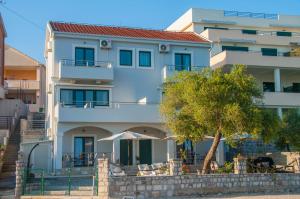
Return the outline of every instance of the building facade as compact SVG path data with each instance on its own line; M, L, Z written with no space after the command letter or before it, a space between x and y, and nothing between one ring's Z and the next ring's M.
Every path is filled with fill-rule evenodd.
M235 64L243 64L247 66L247 71L255 77L264 94L263 106L270 108L276 108L280 118L286 108L294 108L300 106L300 35L300 16L293 16L274 14L256 13L232 11L212 10L192 8L183 15L167 28L167 30L186 31L190 31L195 32L213 42L210 58L210 65L213 69L221 67L225 70L229 70Z
M53 141L53 147L54 169L60 169L66 166L67 160L72 159L74 166L86 166L89 162L88 154L107 154L114 162L126 165L133 165L139 163L151 163L167 161L175 152L174 140L163 139L171 134L165 127L159 112L159 105L163 96L162 85L166 78L178 70L197 70L209 65L209 51L211 43L194 33L190 33L103 26L50 22L47 27L45 56L47 67L47 115L48 123L47 134ZM107 141L98 141L99 139L120 133L127 130L160 138L155 140L131 141L127 140Z
M37 61L16 49L6 44L5 49L5 56L4 77L6 85L6 99L21 99L29 108L29 112L37 112L45 106L45 100L46 94L45 87L46 73L45 66Z
M2 16L0 14L0 99L4 99L5 97L4 79L4 61L5 41L5 37L7 36L3 20Z

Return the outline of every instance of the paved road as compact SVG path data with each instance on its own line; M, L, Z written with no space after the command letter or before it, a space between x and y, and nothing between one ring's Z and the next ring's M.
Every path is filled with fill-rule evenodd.
M192 198L195 199L300 199L300 194L282 194L278 195L250 195L244 196L246 195L241 195L223 196L214 196L198 198Z

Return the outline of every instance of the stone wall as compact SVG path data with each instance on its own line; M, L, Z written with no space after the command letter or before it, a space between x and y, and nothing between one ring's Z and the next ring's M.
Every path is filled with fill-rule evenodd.
M193 175L188 175L174 176L138 177L134 176L120 177L109 177L108 184L109 188L108 191L109 198L114 199L120 199L126 196L132 196L136 198L166 198L174 196L181 197L207 195L207 194L245 193L249 192L253 193L258 192L287 192L300 191L300 174L243 174L239 175L233 174L194 175Z

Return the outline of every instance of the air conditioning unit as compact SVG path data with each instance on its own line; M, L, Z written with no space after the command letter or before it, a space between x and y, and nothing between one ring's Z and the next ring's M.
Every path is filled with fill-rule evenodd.
M100 40L100 47L104 49L110 49L111 47L111 40Z
M169 52L170 48L170 45L168 44L159 44L159 52L164 53L165 53Z

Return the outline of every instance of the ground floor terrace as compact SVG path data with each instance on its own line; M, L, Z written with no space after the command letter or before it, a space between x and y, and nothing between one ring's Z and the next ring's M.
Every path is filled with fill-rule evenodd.
M178 143L164 127L162 124L112 124L58 124L56 135L53 138L53 169L57 170L70 167L90 167L95 165L95 160L100 157L108 157L112 163L124 166L128 166L142 164L164 163L171 159L178 158L183 158L186 164L201 164L211 145L213 139L206 139L197 143L193 143L187 140L183 143ZM125 139L127 140L120 139L100 141L100 139L107 138L125 131L128 131L153 137L156 139L143 139L137 140ZM217 159L222 163L224 160L224 153L222 143L217 155Z

